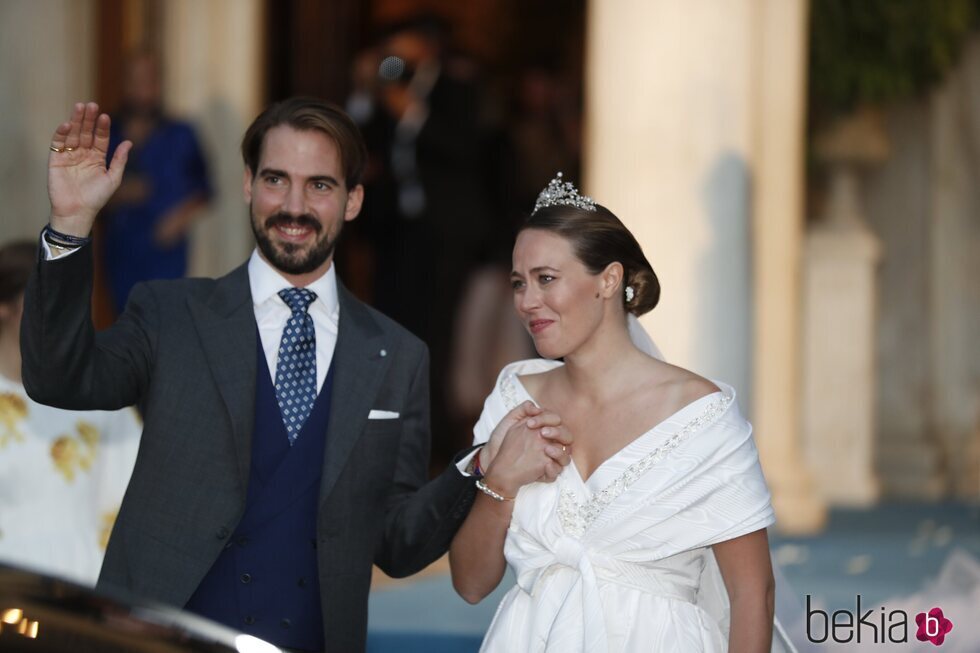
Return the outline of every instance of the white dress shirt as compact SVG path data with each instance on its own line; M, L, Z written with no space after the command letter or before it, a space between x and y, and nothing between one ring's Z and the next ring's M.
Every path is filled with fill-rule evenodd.
M256 248L248 261L248 273L254 312L270 375L274 384L280 343L285 326L291 314L291 310L278 294L280 290L293 287L279 272L260 256ZM331 265L327 272L305 288L316 293L316 298L310 305L308 311L313 320L316 338L316 356L317 394L321 390L334 353L338 332L339 306L335 266Z

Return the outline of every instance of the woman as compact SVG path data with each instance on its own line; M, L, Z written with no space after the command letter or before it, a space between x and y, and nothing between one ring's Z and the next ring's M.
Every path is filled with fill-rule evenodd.
M93 586L100 572L105 546L135 461L141 429L135 410L77 412L62 410L38 404L28 397L21 382L21 361L19 338L24 292L30 272L36 265L38 244L25 241L0 246L0 561L28 567Z
M561 417L561 426L574 436L570 463L552 483L520 483L503 456L488 460L479 498L455 539L450 554L454 587L469 602L478 602L497 586L508 563L515 569L518 584L505 596L484 641L482 651L679 651L769 651L772 637L774 585L765 528L775 520L748 423L740 416L732 388L661 361L635 318L656 306L660 283L635 239L613 214L579 193L559 176L547 186L518 236L513 255L514 303L542 358L505 366L475 428L475 443L484 443L506 412L528 399Z

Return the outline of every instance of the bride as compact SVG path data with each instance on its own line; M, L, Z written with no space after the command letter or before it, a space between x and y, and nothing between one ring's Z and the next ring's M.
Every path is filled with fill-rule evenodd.
M482 651L610 652L614 651L743 652L770 651L773 628L774 583L765 528L775 520L748 422L739 414L732 387L664 362L635 318L657 306L660 284L635 238L611 212L577 191L559 175L541 194L514 247L512 280L515 307L542 357L505 366L475 428L475 444L488 443L476 463L482 492L451 546L450 557L454 587L467 602L478 603L498 585L509 563L518 580L502 601L483 642ZM527 400L558 415L575 442L566 449L572 459L552 483L525 481L500 446L497 426L508 412Z

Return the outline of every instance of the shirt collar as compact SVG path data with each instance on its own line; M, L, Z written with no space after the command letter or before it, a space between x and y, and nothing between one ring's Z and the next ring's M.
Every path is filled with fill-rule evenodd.
M272 299L285 304L278 295L279 290L294 287L278 271L261 256L256 247L253 251L248 263L248 273L251 293L254 305L258 306ZM316 293L317 297L314 304L322 302L328 313L332 315L339 305L335 266L331 263L326 273L306 287Z

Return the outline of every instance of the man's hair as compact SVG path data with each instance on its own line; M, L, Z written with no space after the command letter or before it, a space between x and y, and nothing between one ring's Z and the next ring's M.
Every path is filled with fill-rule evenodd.
M339 150L342 171L347 189L351 189L360 183L367 160L367 149L362 136L354 122L343 110L328 102L308 97L293 97L268 106L251 124L244 135L241 148L245 165L256 175L266 133L272 128L282 125L287 125L299 131L319 131L331 139Z

